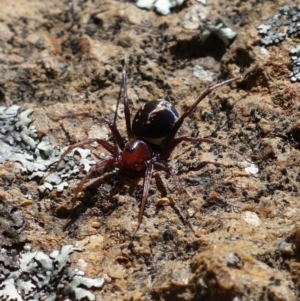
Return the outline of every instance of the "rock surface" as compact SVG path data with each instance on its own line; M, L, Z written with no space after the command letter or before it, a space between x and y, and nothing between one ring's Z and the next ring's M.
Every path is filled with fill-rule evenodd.
M206 7L194 0L189 0L166 16L157 15L154 11L140 10L133 2L117 1L13 1L1 0L0 8L0 106L9 107L16 104L23 111L30 110L36 139L47 138L52 147L62 148L95 136L112 141L110 132L102 125L88 118L70 118L55 120L50 116L90 112L113 120L120 88L122 60L126 60L128 96L132 115L147 101L164 98L173 104L180 113L184 112L207 86L213 82L243 75L242 79L218 89L201 102L180 129L179 135L211 137L242 152L244 157L231 150L214 145L184 143L172 153L170 163L176 170L184 191L183 199L178 196L175 183L162 170L154 173L141 227L134 236L144 182L130 179L112 167L100 172L88 182L72 208L74 192L84 174L84 167L77 164L82 155L74 154L79 171L65 179L68 187L62 186L61 190L37 189L42 183L41 176L29 177L33 173L16 160L1 163L0 175L1 217L1 248L8 250L1 257L0 273L7 275L16 268L16 263L4 264L10 257L17 258L26 242L31 245L33 251L43 250L48 254L69 244L85 251L72 254L72 268L82 270L88 278L103 278L105 283L102 289L92 291L98 300L297 300L299 296L299 193L300 189L299 116L300 83L290 81L291 65L290 50L297 46L297 36L268 46L263 45L257 27L275 14L286 1L207 1ZM190 221L196 231L196 236L172 206L175 202L182 212L187 207ZM91 145L90 161L98 161L108 155L102 148ZM122 137L126 137L123 106L119 104L117 125ZM221 23L230 30L225 46L219 31L212 33ZM64 225L71 215L71 223L64 232ZM249 172L249 160L254 164L253 172ZM16 139L10 147L20 147ZM31 157L35 159L33 142ZM47 152L47 143L40 147Z

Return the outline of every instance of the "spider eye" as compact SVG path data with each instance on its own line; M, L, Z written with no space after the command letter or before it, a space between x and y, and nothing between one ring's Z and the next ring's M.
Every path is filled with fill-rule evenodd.
M165 100L158 101L151 101L147 103L142 107L138 110L133 120L132 126L132 130L135 136L139 139L146 140L154 144L159 145L168 135L174 126L179 116L174 106Z

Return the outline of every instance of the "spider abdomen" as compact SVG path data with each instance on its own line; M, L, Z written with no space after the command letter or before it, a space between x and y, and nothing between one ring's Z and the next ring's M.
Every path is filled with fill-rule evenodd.
M145 171L147 166L147 162L152 159L152 150L144 141L138 140L135 141L127 144L124 149L121 155L120 161L120 165L124 170L128 172L139 173Z
M168 135L173 128L175 124L179 117L178 113L175 108L175 107L165 100L159 100L157 101L152 101L148 102L142 107L138 110L133 120L132 127L132 131L135 136L139 139L146 140L159 146L162 142Z

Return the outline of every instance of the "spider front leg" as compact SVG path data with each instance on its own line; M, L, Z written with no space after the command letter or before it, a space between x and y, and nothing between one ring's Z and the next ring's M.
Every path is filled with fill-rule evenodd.
M143 193L142 198L141 205L138 218L138 224L136 229L132 236L132 238L134 237L136 233L139 229L142 222L143 216L148 195L150 186L150 184L153 172L153 163L150 161L147 166L144 177L143 186Z
M134 136L132 131L131 120L130 112L128 103L127 86L127 75L125 65L125 63L124 62L122 73L121 87L123 100L125 117L125 120L127 132L129 142L133 142L134 140Z
M63 160L73 149L96 142L104 148L115 157L117 157L118 152L117 148L106 141L102 139L94 138L90 138L74 144L69 146L66 150L61 156L54 169L43 178L43 181L50 175L55 172L56 172L60 164Z
M167 144L173 140L176 134L186 118L191 114L200 102L204 99L213 91L219 87L220 87L238 79L241 79L241 77L236 77L238 78L229 79L214 85L211 85L204 90L198 97L194 103L186 110L176 122L165 141L163 141Z
M111 131L116 145L118 145L119 148L122 149L125 147L124 142L119 132L114 123L112 123L109 119L102 117L89 113L77 113L79 114L74 114L59 116L48 114L49 117L54 120L58 120L68 118L81 117L85 117L90 118L98 122L99 123L103 123L107 125Z

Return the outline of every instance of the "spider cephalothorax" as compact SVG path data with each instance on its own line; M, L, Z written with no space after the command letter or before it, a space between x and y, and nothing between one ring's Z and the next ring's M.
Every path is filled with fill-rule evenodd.
M103 139L96 138L92 138L84 140L68 147L61 157L55 168L55 171L64 158L72 149L96 142L111 154L106 159L98 161L95 165L94 164L80 182L75 192L74 201L82 190L85 183L97 169L107 166L115 164L127 175L134 177L140 176L144 176L143 191L136 232L141 224L153 172L155 168L162 170L170 174L174 181L178 193L181 198L183 192L182 187L175 171L168 162L168 158L176 146L184 141L199 143L203 142L221 145L235 151L234 149L218 141L213 140L209 138L189 137L187 136L175 137L185 118L189 116L199 103L214 90L223 85L231 82L236 79L231 79L208 87L184 113L180 117L175 108L166 100L150 101L138 110L131 125L131 118L128 103L126 79L127 80L126 72L124 66L122 74L122 82L121 91L124 107L128 143L125 143L118 130L115 123L106 118L88 113L81 113L56 117L56 119L71 117L82 117L91 118L96 122L106 124L111 130L114 142L113 144ZM187 218L187 222L193 232L194 230Z

